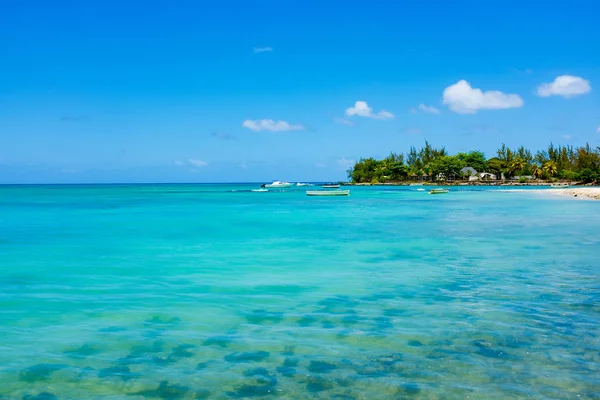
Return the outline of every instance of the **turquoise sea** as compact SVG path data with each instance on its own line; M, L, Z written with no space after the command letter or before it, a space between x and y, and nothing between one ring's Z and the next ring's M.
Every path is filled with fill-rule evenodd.
M491 188L453 188L449 194L432 196L413 187L352 187L351 197L310 198L301 189L262 193L250 192L259 185L78 185L72 186L0 186L0 399L239 399L243 398L328 399L600 399L600 202L542 196L530 191L514 192Z

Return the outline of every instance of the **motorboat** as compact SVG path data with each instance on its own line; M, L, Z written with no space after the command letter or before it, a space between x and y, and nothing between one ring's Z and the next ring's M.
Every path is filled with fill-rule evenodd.
M308 183L296 183L296 186L300 187L313 186L312 184Z
M551 186L553 188L568 188L569 186L569 184L565 183L552 183Z
M307 196L347 196L350 194L350 190L320 190L316 191L306 191Z
M431 189L429 192L429 194L444 194L449 193L449 190L447 189Z
M279 181L275 181L270 184L264 184L260 187L262 188L273 189L279 189L290 188L294 186L294 184L292 183Z
M334 189L339 189L340 187L340 185L338 184L326 184L322 185L323 188Z

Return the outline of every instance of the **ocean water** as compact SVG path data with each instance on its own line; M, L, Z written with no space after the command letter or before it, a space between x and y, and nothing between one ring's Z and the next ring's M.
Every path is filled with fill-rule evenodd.
M259 193L249 191L258 185L117 185L109 186L0 186L0 399L240 399L244 398L327 399L502 399L515 398L600 399L600 202L542 196L530 191L512 192L491 188L453 188L449 194L432 196L413 187L353 188L350 197L311 198L301 190Z

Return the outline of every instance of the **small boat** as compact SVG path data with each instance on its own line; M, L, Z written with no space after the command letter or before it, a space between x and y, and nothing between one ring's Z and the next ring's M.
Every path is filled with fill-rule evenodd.
M445 194L449 192L449 190L447 189L431 189L429 192L429 194Z
M269 184L265 184L261 186L261 188L276 189L290 188L293 187L293 183L277 181L272 182L274 183Z
M411 183L410 186L423 186L423 183Z
M552 183L551 186L553 188L568 188L569 186L569 184L565 183Z
M350 190L333 190L335 191L327 190L321 190L319 191L306 191L307 196L348 196L350 192Z
M341 188L339 184L325 184L321 186L324 188L335 189Z
M296 183L296 186L301 187L309 186L313 186L312 184L308 183Z
M253 192L268 192L268 189L264 188L259 188L261 189L256 189L250 190Z

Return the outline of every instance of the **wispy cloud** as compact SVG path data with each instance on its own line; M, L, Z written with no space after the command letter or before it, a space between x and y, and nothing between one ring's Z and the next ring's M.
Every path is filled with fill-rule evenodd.
M196 167L203 167L208 165L208 163L204 161L197 159L189 159L188 162Z
M264 47L254 47L254 49L253 49L255 54L263 53L268 52L273 52L274 49L271 47L268 46Z
M279 132L292 131L300 131L305 129L304 125L298 124L291 124L285 121L280 120L276 121L269 119L264 119L260 120L246 120L242 122L242 127L247 128L256 132L263 131Z
M337 124L349 126L354 126L355 124L356 123L352 121L344 118L335 118L334 120Z
M355 165L355 160L347 159L344 157L341 158L336 160L337 164L341 167L345 169L347 169Z
M367 102L363 101L356 101L354 106L346 109L345 115L349 117L356 116L383 120L392 119L396 117L390 112L383 110L375 113L372 108L368 106Z
M557 96L561 96L565 98L569 98L585 94L591 92L591 87L590 82L580 77L567 75L557 76L553 82L547 83L542 83L537 90L537 94L542 97Z
M465 79L445 88L443 94L443 103L448 106L451 111L461 114L473 114L482 109L493 110L515 108L521 107L524 103L522 98L515 94L508 94L498 91L483 91L478 88L472 88L470 84Z
M424 104L420 104L419 106L415 108L411 108L410 111L411 113L415 114L419 112L430 114L440 114L440 110L437 108L433 106L427 106Z
M212 136L215 138L223 140L237 140L239 139L235 136L225 132L212 132L211 135Z

